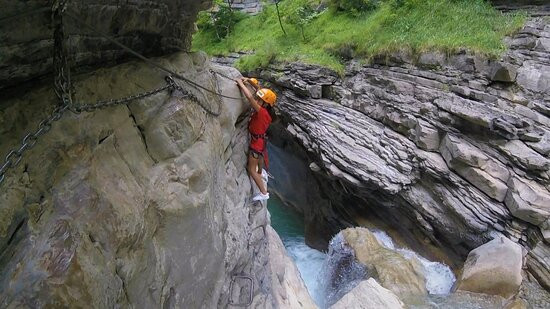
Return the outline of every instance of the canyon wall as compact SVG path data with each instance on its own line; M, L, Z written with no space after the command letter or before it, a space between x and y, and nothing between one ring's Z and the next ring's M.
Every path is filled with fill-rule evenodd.
M501 234L521 244L528 252L527 267L544 286L550 288L550 245L550 25L547 18L532 18L518 34L506 40L509 50L499 59L490 59L463 51L448 55L434 52L413 56L403 51L375 60L371 64L349 63L343 78L327 69L310 65L294 64L264 69L254 73L273 84L278 91L282 123L272 136L281 132L293 136L298 146L272 138L276 146L283 149L309 166L313 180L308 188L317 202L300 204L306 216L306 229L330 231L317 236L307 242L321 249L326 248L327 236L344 227L358 224L363 217L376 217L409 238L421 240L412 245L444 247L454 261L462 261L470 250ZM321 198L314 195L321 191Z

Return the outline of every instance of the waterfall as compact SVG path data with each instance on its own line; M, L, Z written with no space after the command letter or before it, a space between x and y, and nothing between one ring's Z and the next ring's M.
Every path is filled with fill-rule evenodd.
M367 278L367 270L364 265L356 261L354 252L350 247L345 244L343 235L339 232L330 242L327 257L321 269L318 277L319 281L317 295L320 295L318 305L322 308L327 308L334 304L348 292L356 286L363 280Z

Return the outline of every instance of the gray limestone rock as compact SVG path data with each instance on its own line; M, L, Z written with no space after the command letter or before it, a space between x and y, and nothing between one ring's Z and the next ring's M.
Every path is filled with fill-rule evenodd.
M513 66L509 64L500 62L492 62L489 68L488 74L488 78L493 81L506 82L510 83L515 81L517 74L517 69Z
M506 196L505 204L514 216L536 225L540 225L545 222L550 218L550 195L546 189L535 182L515 177L511 177L508 183L509 190Z
M523 259L522 248L517 244L504 237L499 237L471 251L464 265L464 268L457 284L457 289L467 291L501 296L507 298L517 293L522 280L522 271Z
M18 168L9 171L0 189L0 245L3 257L0 261L0 307L7 308L26 306L37 307L139 307L226 308L229 303L246 302L251 292L255 308L274 308L275 296L285 292L288 298L294 297L292 289L283 291L273 280L286 270L272 270L264 266L282 252L270 252L265 229L269 222L266 206L251 203L251 184L245 168L248 144L246 106L243 100L221 98L189 88L205 105L215 109L218 101L221 105L221 116L211 117L195 102L175 91L164 91L133 102L75 115L68 112L26 153ZM76 100L89 102L124 97L165 85L164 74L142 62L132 62L75 77ZM59 103L49 85L8 99L0 112L2 123L0 153L4 156ZM205 54L180 53L154 60L191 77L199 83L229 96L239 97L239 90L231 80L214 77L210 69L227 75L240 76L235 69L210 67ZM235 278L237 274L251 275L255 288ZM293 267L288 260L275 262L281 267ZM286 277L300 283L287 272ZM293 299L302 301L300 294Z
M110 0L95 2L76 0L69 2L67 10L79 20L95 27L97 31L91 31L71 18L65 16L65 31L69 38L68 47L71 52L69 59L73 72L95 68L126 60L132 56L102 37L98 32L104 32L138 52L150 56L157 56L178 51L186 51L190 49L192 31L197 12L210 6L212 1L202 0L180 1L171 0L149 1L120 1ZM33 14L22 16L3 23L0 32L0 68L0 88L17 85L23 81L42 77L52 72L53 36L53 28L51 24L51 12L48 10ZM14 16L37 8L50 7L51 3L43 1L3 0L0 4L2 8L1 17Z
M363 281L349 292L345 296L332 306L329 309L344 309L348 308L367 309L400 309L405 307L404 305L394 293L378 284L373 278Z
M492 239L495 233L500 233L521 244L529 251L528 265L541 284L550 289L549 245L541 234L548 230L540 224L547 219L545 205L550 186L550 160L547 147L550 128L547 79L550 53L535 48L537 39L550 37L550 27L546 19L534 18L529 20L522 31L506 41L511 47L500 59L493 61L463 51L445 58L428 55L420 58L426 65L415 63L404 53L396 53L387 60L375 59L373 64L350 63L344 76L323 74L331 78L316 78L320 69L310 65L292 64L260 70L257 75L273 83L279 96L279 106L287 132L300 146L289 149L298 157L302 157L307 166L314 162L317 167L312 175L329 201L317 207L302 207L306 219L306 230L333 231L362 223L357 217L375 215L402 233L429 240L437 246L446 248L448 254L464 259L469 251ZM315 99L305 91L307 85L321 85L322 89L322 99ZM330 238L321 233L318 237L306 234L307 243L327 243ZM526 188L518 190L511 179L524 179ZM410 239L415 246L424 246Z

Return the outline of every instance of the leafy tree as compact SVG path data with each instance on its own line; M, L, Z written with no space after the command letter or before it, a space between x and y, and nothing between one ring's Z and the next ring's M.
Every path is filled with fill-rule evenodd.
M244 13L232 9L233 0L227 2L227 6L223 1L219 1L216 9L209 12L201 12L198 17L197 24L198 28L202 31L213 31L215 34L218 41L220 41L229 35L237 23L245 17Z
M275 3L277 15L279 23L280 26L285 36L287 35L282 23L281 18L279 7L279 4L280 0L275 0Z
M305 27L321 13L316 11L308 5L304 5L298 7L286 18L288 22L296 27L300 30L303 40L306 41L305 31Z

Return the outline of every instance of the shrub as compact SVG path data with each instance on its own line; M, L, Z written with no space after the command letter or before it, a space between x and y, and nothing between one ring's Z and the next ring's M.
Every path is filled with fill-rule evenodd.
M377 8L380 4L380 0L330 0L329 5L332 8L338 11L348 12L356 16L361 14L365 12L371 11Z
M210 31L214 32L218 41L222 40L230 34L236 24L240 21L245 17L244 13L236 11L225 5L218 5L217 11L212 11L208 13L204 12L199 13L197 21L197 26L200 31Z
M299 29L301 34L304 41L306 41L305 31L305 27L320 14L320 13L315 10L311 7L307 4L297 7L294 11L290 13L291 14L285 18L289 23L293 25Z

